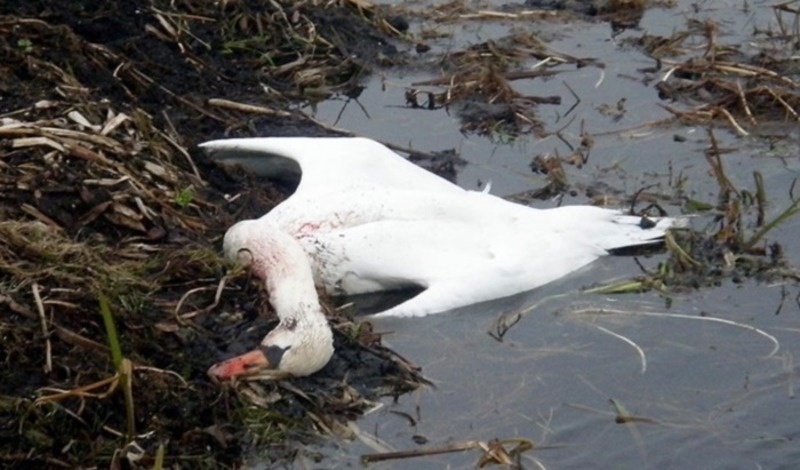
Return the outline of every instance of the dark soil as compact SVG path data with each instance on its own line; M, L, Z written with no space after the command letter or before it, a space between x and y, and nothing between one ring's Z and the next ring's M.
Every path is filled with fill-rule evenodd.
M363 11L348 2L326 7L287 1L22 1L9 0L0 4L0 332L0 468L153 467L161 451L167 468L229 468L239 466L251 444L269 449L268 459L280 459L291 453L287 438L306 439L340 419L352 419L380 395L403 393L422 382L412 367L380 345L380 337L340 312L333 314L337 354L321 374L283 384L267 383L232 386L212 383L205 373L210 364L255 345L272 325L258 286L245 275L229 276L218 300L214 296L227 271L219 257L219 238L234 220L263 214L284 197L279 188L250 176L225 173L209 163L195 150L198 142L228 136L277 135L318 135L330 132L285 110L289 102L351 90L374 63L389 64L397 54L391 30L375 11ZM98 300L103 293L109 297L124 357L132 362L133 423L128 420L122 380L110 381L118 371L111 359ZM246 103L274 111L255 114L210 104L210 98Z

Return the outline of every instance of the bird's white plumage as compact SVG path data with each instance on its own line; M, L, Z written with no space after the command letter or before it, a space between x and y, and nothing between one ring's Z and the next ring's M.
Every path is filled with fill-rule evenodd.
M283 351L278 369L296 375L307 375L323 367L332 353L332 335L316 296L315 284L331 294L358 294L416 286L424 289L419 295L377 315L382 316L422 316L530 290L581 268L614 249L651 243L660 239L675 220L666 218L644 223L642 218L591 206L575 206L541 210L509 202L485 192L468 191L414 165L377 142L361 138L256 138L211 141L201 145L213 159L227 165L239 165L260 175L300 180L295 193L261 218L237 223L225 235L224 250L229 257L248 256L255 272L265 280L271 302L282 322L261 343L265 351ZM237 358L211 368L212 375L227 376L229 368L238 365ZM259 353L242 360L264 363L264 355Z
M361 138L258 138L212 141L202 145L213 158L225 164L239 164L264 175L292 166L265 163L290 160L302 174L297 191L247 230L266 230L274 226L298 240L305 250L310 260L316 283L331 294L357 294L417 285L426 288L420 295L378 315L421 316L526 291L556 279L582 267L615 248L645 244L661 238L672 219L661 219L653 228L641 228L641 218L590 206L577 206L540 210L509 202L485 192L468 191L414 165L377 142Z
M467 191L414 165L377 142L360 138L258 138L214 141L202 145L212 157L222 162L240 164L265 175L276 167L263 164L273 158L283 158L297 163L303 176L294 194L246 230L266 230L274 226L298 240L305 250L312 265L316 283L332 294L357 294L417 285L426 288L420 295L381 314L397 316L422 316L529 290L581 268L612 249L649 243L662 237L672 219L661 219L655 227L642 229L640 217L625 216L616 211L587 206L577 206L540 210L516 204L483 192Z
M227 165L238 165L257 174L281 178L302 177L293 198L330 193L352 185L366 183L385 188L442 192L464 192L461 188L413 164L378 142L364 138L326 138L298 137L278 138L252 138L230 139L207 142L201 145L212 157Z

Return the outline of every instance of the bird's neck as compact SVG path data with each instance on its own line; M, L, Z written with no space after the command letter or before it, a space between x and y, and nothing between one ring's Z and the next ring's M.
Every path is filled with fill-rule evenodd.
M252 267L256 275L264 279L270 302L282 322L294 322L310 326L324 324L327 329L327 321L322 312L308 256L296 240L282 231L275 229L265 233L258 233L256 252Z

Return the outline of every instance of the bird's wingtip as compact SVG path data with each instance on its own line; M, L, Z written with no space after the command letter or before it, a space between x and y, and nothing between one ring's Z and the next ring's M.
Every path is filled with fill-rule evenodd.
M207 141L198 144L198 147L206 151L218 149L234 148L240 146L242 139L215 139Z

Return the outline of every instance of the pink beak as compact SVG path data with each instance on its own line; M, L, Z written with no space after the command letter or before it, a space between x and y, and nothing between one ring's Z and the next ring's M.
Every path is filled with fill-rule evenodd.
M257 349L213 365L207 372L211 377L221 381L229 380L233 377L251 374L260 370L270 367L269 361L261 350Z

